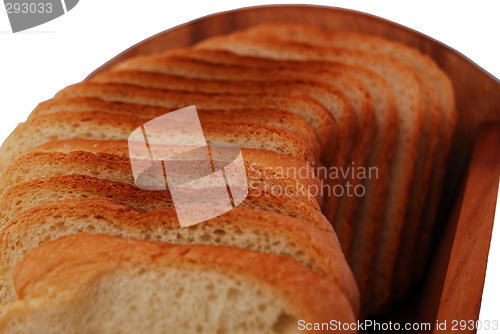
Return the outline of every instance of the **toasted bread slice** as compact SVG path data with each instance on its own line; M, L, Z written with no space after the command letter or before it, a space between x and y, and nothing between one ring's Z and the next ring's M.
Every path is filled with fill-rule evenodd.
M1 161L3 166L26 151L49 141L76 139L119 140L128 140L131 133L137 128L148 122L151 118L124 116L102 112L60 112L52 114L39 116L31 118L26 122L19 125L3 144L1 150ZM290 131L280 127L268 125L247 123L226 123L222 122L212 123L203 123L203 129L209 142L234 144L244 148L252 148L268 150L291 155L297 158L311 163L315 165L317 161L315 154L304 140ZM177 135L178 140L178 145L185 145L188 141L188 135Z
M311 185L319 185L318 179L315 175L311 166L306 162L286 154L282 154L267 150L262 150L246 148L241 148L243 159L250 162L253 169L263 168L283 177L287 176ZM29 151L29 153L40 152L60 152L67 153L75 151L83 151L95 153L107 153L122 156L128 158L130 153L128 143L124 141L83 140L62 140L58 141L53 141L39 146ZM179 146L178 148L183 149L188 147ZM169 147L164 148L169 149Z
M393 57L415 69L420 75L424 77L438 100L440 107L441 120L437 148L436 161L434 165L431 184L433 185L424 212L424 225L420 231L428 230L434 221L435 210L442 192L442 176L446 168L452 137L456 123L457 115L452 84L445 74L431 58L421 53L417 50L399 42L390 41L379 37L344 31L332 33L328 33L314 28L293 24L268 24L264 29L266 34L278 32L282 35L287 34L302 38L307 42L314 38L315 42L324 45L330 45L350 48L354 46L360 49L379 52ZM417 217L422 218L422 212L416 212ZM426 249L429 247L418 247L418 249ZM414 233L421 236L426 233Z
M382 55L354 50L339 49L323 47L315 47L309 44L295 42L273 36L269 37L249 36L243 31L226 36L211 38L201 43L199 47L204 48L225 50L247 55L259 56L278 59L303 60L329 60L340 61L358 65L365 66L383 76L391 88L396 101L400 124L400 133L394 157L394 170L391 170L391 179L384 219L385 224L380 237L377 259L373 298L373 309L378 309L389 301L389 289L387 285L391 280L400 244L400 237L408 204L410 199L412 179L418 159L417 155L420 142L420 135L424 119L424 108L419 84L414 70L404 64Z
M4 191L0 198L0 230L18 214L39 205L55 201L69 199L109 199L121 204L127 205L139 211L144 212L159 209L170 209L175 208L170 191L161 191L143 190L129 184L109 181L84 175L71 174L62 176L56 176L33 180L20 183ZM247 197L239 206L274 212L299 218L310 221L320 229L331 230L331 226L320 211L292 197L281 194L275 194L264 189L249 188ZM208 201L219 193L217 189L205 188L204 192ZM186 196L190 195L186 189Z
M330 139L334 139L337 126L334 119L325 107L316 100L306 95L288 94L259 94L247 95L190 93L178 90L170 90L147 88L135 85L121 84L107 84L86 82L67 87L56 94L56 98L73 97L96 97L111 101L125 102L165 107L184 107L192 104L205 109L231 109L251 106L255 108L272 108L285 109L293 112L305 119L318 136L322 149Z
M123 141L93 141L77 140L75 141L54 141L36 148L30 153L22 156L12 162L0 175L0 194L9 188L19 183L48 177L77 174L90 176L101 179L129 184L135 186L135 182L128 151L128 143ZM317 190L321 187L320 182L314 175L312 168L306 163L289 156L268 151L247 149L242 149L242 155L245 166L248 187L257 189L261 191L270 191L276 194L284 194L297 199L318 210L321 193Z
M352 151L354 132L358 126L351 102L340 88L325 82L318 81L313 75L300 77L295 71L272 71L250 68L242 66L229 66L204 62L197 62L184 57L180 53L176 53L174 57L163 57L160 62L155 65L148 63L143 71L133 70L124 71L116 70L107 72L93 78L92 81L100 82L123 83L166 89L175 89L198 92L241 94L285 93L298 94L306 94L323 104L331 113L337 124L336 137L330 139L344 144L334 147L329 146L323 150L322 159L326 165L345 166ZM337 72L336 81L344 85L349 85L353 93L360 95L359 89L351 79ZM337 180L326 180L330 189L342 182ZM369 136L371 132L365 131L361 137ZM372 112L370 108L361 110L365 113ZM170 73L182 73L181 77ZM334 210L333 205L329 205ZM368 152L367 148L364 152Z
M282 255L293 258L303 265L332 280L333 285L339 285L354 308L358 307L357 300L357 289L333 230L326 231L318 229L309 222L296 218L265 211L239 207L207 221L185 228L180 228L175 209L155 210L144 214L129 207L104 200L65 200L42 205L29 210L19 215L6 226L0 234L1 254L4 261L1 272L4 283L2 302L10 301L14 298L11 278L13 269L19 260L30 250L45 242L79 232L98 233L180 244L188 243L222 245L244 248L255 251Z
M296 333L299 320L319 323L334 320L344 323L355 322L356 315L338 287L295 261L278 255L266 254L225 246L193 245L173 246L169 244L81 233L44 244L26 256L16 270L16 287L23 298L3 308L0 313L0 328L4 334L49 332L80 333L111 331L125 334L142 332L163 334L175 327L178 334L203 333Z
M265 124L282 127L289 130L305 140L315 152L320 152L320 148L318 138L310 126L303 118L287 110L268 108L249 108L227 109L203 109L197 108L197 112L201 122L213 122L222 121L227 122ZM158 117L178 109L176 108L170 108L156 107L138 104L114 102L95 98L69 98L67 99L53 99L40 103L31 114L29 119L41 115L64 111L68 112L91 111L97 111L123 115L128 115L152 118Z

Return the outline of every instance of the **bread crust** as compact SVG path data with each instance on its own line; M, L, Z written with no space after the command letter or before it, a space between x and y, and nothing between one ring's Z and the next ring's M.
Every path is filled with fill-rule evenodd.
M39 205L60 200L73 199L109 199L121 204L129 206L141 212L146 212L158 209L174 209L174 203L169 191L160 191L144 190L129 184L104 180L85 175L71 174L69 175L48 177L20 183L6 190L0 197L0 231L12 219L18 214ZM263 210L288 215L310 221L320 230L331 231L332 227L319 210L296 199L285 195L274 194L265 190L253 188L249 188L247 198L237 206ZM208 200L214 196L210 194L218 194L217 189L206 188L204 192ZM185 196L190 196L189 191L185 189ZM207 205L211 204L207 200Z
M301 263L313 268L319 273L329 278L341 287L354 308L359 307L357 289L352 274L346 263L333 230L326 231L317 229L313 224L304 220L261 210L238 207L222 215L199 224L181 230L174 210L162 209L141 213L129 207L105 200L90 199L86 200L64 200L37 206L20 214L3 229L0 235L0 241L3 258L9 259L2 271L6 273L5 280L18 260L28 251L50 238L54 239L71 233L71 224L78 224L78 230L94 233L104 233L124 237L131 237L175 243L177 239L176 234L183 232L189 234L195 231L206 231L211 237L207 241L197 240L198 243L218 244L225 241L217 241L217 236L209 233L218 230L231 232L235 230L241 231L242 235L252 234L259 235L263 238L277 238L298 246L301 251L307 253L316 263ZM17 249L18 254L11 252L9 247L16 243L30 249ZM259 245L248 244L247 246L235 244L231 246L253 249L258 249ZM52 224L58 233L44 230L44 224ZM30 235L38 239L22 242L23 237L28 239ZM22 289L17 289L18 297L23 298ZM290 257L300 259L292 253L288 253ZM187 240L179 240L181 244Z
M276 61L264 64L266 60L240 56L233 54L221 54L216 52L206 55L207 50L187 49L169 51L165 54L139 57L122 62L101 77L95 80L109 80L113 76L122 76L125 72L159 73L199 79L207 79L221 81L231 80L232 83L240 86L239 90L244 89L244 84L252 83L252 87L273 91L291 90L289 85L285 86L282 82L296 83L301 82L302 92L306 94L323 104L329 111L337 123L335 138L327 139L328 147L323 149L323 161L326 165L345 166L351 154L354 144L353 138L358 138L358 117L364 125L372 123L368 120L373 114L368 94L364 90L362 85L349 75L331 66L326 67L316 71L310 71L307 66L284 66ZM370 137L369 127L365 125L361 137ZM333 142L343 143L342 145L330 146ZM329 203L328 207L332 207L335 203ZM337 183L333 183L328 185L332 187ZM357 110L353 110L356 102ZM337 101L332 101L333 96ZM209 89L208 86L201 89Z
M453 118L453 94L449 81L443 74L432 60L419 52L401 43L394 42L374 36L345 31L331 33L310 27L292 24L270 24L261 26L255 29L262 32L272 29L273 33L292 35L296 38L324 46L330 46L354 48L367 51L372 51L393 57L413 68L417 73L417 79L422 90L422 98L426 109L422 137L430 139L422 142L419 148L419 159L412 188L412 199L405 219L408 223L404 225L402 239L407 241L402 246L393 280L397 287L399 298L403 296L408 289L412 278L410 267L415 267L410 260L414 247L415 240L418 239L418 228L422 220L423 213L426 211L425 200L432 190L431 174L436 161L440 165L442 151L438 149L441 141L447 135L439 130L445 119Z
M93 77L90 82L128 84L161 89L179 90L196 93L223 94L245 95L282 94L307 95L321 103L329 110L334 107L340 114L352 114L352 106L346 96L335 87L323 83L299 80L286 80L279 78L272 79L271 75L266 76L271 80L263 80L251 73L242 74L245 68L222 66L213 67L205 66L204 72L198 71L181 76L164 73L141 71L108 71ZM341 120L336 119L338 132L341 127L345 126L345 122L340 123ZM331 108L322 102L326 100L330 103ZM258 117L259 113L254 112L251 116ZM336 137L339 142L342 138ZM316 147L320 150L318 142Z
M79 234L48 243L29 254L18 268L16 276L17 285L25 292L26 300L33 300L36 296L33 286L44 287L48 290L55 286L63 292L69 294L71 300L81 300L81 289L75 289L75 285L89 286L103 276L120 268L140 267L146 270L153 270L157 268L181 268L196 271L216 271L232 277L237 277L245 281L254 280L267 287L274 293L276 298L282 299L296 317L305 319L309 322L329 322L332 318L344 322L355 322L355 315L349 308L348 303L335 286L312 272L298 265L295 261L278 256L266 255L230 247L195 245L172 246L167 244L148 242L138 240L114 238L109 236ZM35 305L26 303L30 306L10 309L1 317L0 326L5 326L10 316L28 316L31 311L29 307ZM35 264L42 258L54 253L58 249L56 257L51 256L49 261L44 261L43 267ZM89 269L85 275L74 275L81 271L82 265ZM88 259L92 259L93 265L88 266Z
M287 110L271 108L248 108L226 109L203 109L197 108L197 112L201 122L214 122L223 120L226 122L265 124L282 127L289 130L305 140L311 147L314 151L319 153L319 142L315 133L306 121L299 116ZM30 114L30 118L42 115L60 112L69 112L96 111L123 115L138 116L148 118L155 118L178 109L174 108L153 107L144 105L109 101L95 98L70 98L66 99L53 99L40 103L34 111Z
M2 167L23 153L37 146L51 141L75 139L106 140L128 140L131 133L136 129L152 119L134 116L111 114L105 112L90 111L77 113L69 112L61 112L35 117L19 125L3 144L1 149L2 155L0 159ZM270 125L249 123L230 123L222 121L203 123L203 129L208 141L217 142L232 143L244 148L268 149L291 155L299 159L310 162L313 166L317 164L317 157L308 144L300 137L288 130L280 127Z
M129 184L135 186L135 182L128 155L128 151L126 142L71 141L52 142L45 147L41 147L36 151L22 156L10 164L0 176L1 193L11 187L22 182L48 177L75 174L86 175L101 179ZM275 185L282 189L286 188L291 196L319 211L319 195L308 190L320 187L319 181L314 175L310 167L295 159L265 151L242 149L242 153L249 187L258 189L262 191L272 189ZM287 173L288 169L296 170L297 169L309 171L304 177L296 177Z
M172 242L209 243L219 237L215 230L226 232L224 246L209 248L185 246L186 254L218 254L212 267L196 259L186 266L196 269L217 270L237 275L240 267L225 268L233 253L223 251L227 245L288 256L330 280L341 305L348 304L345 319L358 314L359 296L354 279L358 282L363 301L363 315L379 315L389 309L394 299L401 298L421 275L428 252L456 119L453 91L449 80L432 60L415 49L393 41L351 32L330 32L307 26L284 23L272 23L205 40L191 48L170 50L162 54L134 57L87 81L61 90L54 98L39 105L26 122L17 128L0 149L0 220L5 222L5 228L0 227L0 249L8 263L0 273L10 272L24 250L45 247L47 240L81 231ZM227 142L241 146L250 188L250 194L240 207L189 230L176 230L173 202L168 192L146 191L135 187L126 140L131 132L152 119L191 104L196 105L208 142ZM34 261L18 275L21 299L0 311L0 324L19 315L48 308L54 311L85 299L84 290L124 264L130 269L140 263L140 255L129 262L110 256L111 267L99 259L80 281L72 282L68 277L83 270L76 255L58 254L47 272L37 271ZM345 180L320 180L313 174L289 175L289 169L301 171L323 166L327 168L377 168L377 179L360 179L349 173ZM338 185L364 186L367 196L322 197L325 184L331 187ZM246 232L252 235L266 234L262 242L232 242ZM293 187L290 197L270 193L267 186ZM149 269L158 271L164 263L154 260L142 263ZM54 298L54 286L60 287L66 298ZM164 245L165 253L175 253L178 246ZM264 250L258 247L269 239L277 241ZM12 283L0 285L0 290L12 292ZM84 234L81 240L93 244L95 238ZM253 278L266 280L258 267ZM167 265L186 265L180 257ZM177 170L181 176L188 173L180 162ZM281 242L288 245L285 252L274 247ZM197 229L206 228L203 239L196 234ZM189 160L190 167L195 168L201 161ZM96 245L95 254L108 251ZM347 268L342 248L354 274ZM214 200L207 189L207 203ZM140 163L147 163L150 157L141 157ZM178 240L169 239L175 229ZM320 204L327 218L318 211ZM313 194L308 189L321 189Z
M166 107L184 107L190 105L195 105L201 108L209 108L213 109L245 107L250 106L261 108L285 108L306 119L317 135L322 149L329 138L334 138L337 126L336 122L326 108L316 100L304 94L254 94L250 95L193 93L177 90L146 88L136 85L122 84L86 82L67 87L56 94L55 98L74 97L97 97L106 100L141 104Z

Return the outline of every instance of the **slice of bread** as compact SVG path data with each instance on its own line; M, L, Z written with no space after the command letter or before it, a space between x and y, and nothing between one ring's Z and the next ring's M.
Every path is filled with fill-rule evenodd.
M390 288L386 285L391 281L401 240L400 238L406 212L410 198L412 179L418 159L417 155L420 142L420 138L424 117L424 109L419 84L414 70L404 64L386 56L354 50L317 47L308 44L291 41L277 37L249 36L242 32L229 35L212 38L201 43L198 47L203 48L226 50L241 54L278 59L301 60L328 60L339 61L367 67L384 77L391 89L395 98L399 117L400 132L394 157L394 168L390 172L391 177L386 208L384 215L384 227L380 236L376 262L376 272L372 300L374 309L378 309L388 303Z
M197 112L201 122L215 122L223 120L227 122L265 124L282 127L289 130L305 140L316 152L320 153L320 146L317 136L307 122L301 117L287 110L268 108L249 108L227 109L203 109L197 108ZM42 115L63 111L68 112L91 111L96 111L124 115L137 116L149 118L156 118L177 109L178 108L165 108L136 104L107 101L101 99L91 98L70 98L66 99L53 99L40 103L34 111L30 115L29 119Z
M120 115L101 112L60 112L52 114L44 115L30 118L27 122L20 124L6 140L0 150L2 167L26 151L40 145L50 141L74 139L115 140L128 140L131 133L137 128L148 122L150 118ZM231 143L243 148L253 148L273 151L291 155L297 158L311 163L315 165L317 161L315 154L304 140L284 128L269 125L246 123L228 123L220 122L212 123L203 123L203 128L207 141L214 143ZM184 145L189 142L189 136L180 134L175 137L178 141L177 145Z
M267 150L262 150L246 148L241 148L242 154L244 160L250 162L253 169L261 169L271 172L278 177L291 177L311 186L320 184L311 166L306 162L286 154L282 154ZM122 141L85 140L62 140L58 141L54 141L38 146L28 153L41 152L58 152L67 153L75 151L83 151L95 153L108 153L124 157L129 158L129 151L128 142ZM186 147L179 146L180 150ZM166 150L171 147L165 147Z
M117 238L103 235L89 235L81 233L44 244L26 256L16 270L16 287L23 299L1 308L0 327L3 333L93 333L110 331L124 333L167 333L174 327L177 334L256 333L276 334L281 333L299 333L298 325L300 320L309 323L329 323L332 319L344 323L356 322L356 315L337 286L291 259L229 247L201 245L173 246L169 244Z
M35 149L36 151L22 156L10 163L0 176L0 194L9 188L22 182L55 176L78 174L116 182L126 183L135 186L135 182L128 153L128 143L121 141L80 141L67 141L51 142ZM312 169L306 163L283 154L279 154L269 151L242 149L242 155L245 166L248 187L277 194L283 194L297 199L315 209L319 209L320 191L320 181L315 177Z
M2 302L13 300L12 279L12 270L25 254L45 242L78 232L99 233L123 237L128 237L180 244L186 243L224 245L242 248L267 253L283 255L295 259L305 266L330 279L334 285L339 285L354 308L358 307L357 289L333 230L326 231L318 229L308 221L288 216L260 210L238 207L215 218L186 228L180 228L175 210L155 210L144 214L129 207L105 200L71 200L59 201L38 206L19 215L4 228L0 235L0 253L3 261L0 281L4 282L1 297Z
M178 90L171 90L147 88L134 85L122 84L107 84L86 82L67 87L56 94L56 98L73 97L96 97L111 101L125 102L165 107L183 107L191 105L206 109L231 109L251 106L255 108L270 108L285 109L293 112L305 119L318 136L322 148L334 138L337 126L334 119L326 108L316 100L306 95L288 94L259 94L247 95L190 93Z
M139 211L144 212L159 209L171 209L175 206L169 191L161 191L143 190L129 184L109 181L84 175L70 174L71 175L49 177L20 183L4 191L0 198L0 230L12 220L18 214L39 205L50 202L69 199L109 199L121 204L127 205ZM247 197L239 206L274 212L295 217L309 221L322 230L331 230L331 226L320 211L292 197L281 194L277 194L261 189L249 188ZM218 195L217 189L205 188L205 192L208 206L213 193ZM185 190L186 196L190 196L189 192Z

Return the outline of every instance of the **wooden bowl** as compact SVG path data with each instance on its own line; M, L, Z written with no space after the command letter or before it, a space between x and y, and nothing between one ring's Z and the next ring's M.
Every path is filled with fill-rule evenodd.
M432 57L447 74L454 85L458 115L457 127L452 146L450 167L446 177L446 190L441 204L439 222L443 231L437 237L432 264L427 273L425 282L415 289L415 295L398 308L404 311L390 316L388 320L437 322L447 320L449 327L452 320L478 320L494 216L500 168L500 82L461 54L437 41L413 30L378 17L354 11L330 7L303 5L273 5L247 8L210 15L160 33L130 48L106 63L93 73L89 77L129 57L155 53L178 47L185 47L209 37L230 32L265 22L293 22L313 25L328 30L348 30L377 35L409 45ZM486 122L498 122L482 126ZM475 143L474 154L470 157ZM434 328L427 332L438 331Z

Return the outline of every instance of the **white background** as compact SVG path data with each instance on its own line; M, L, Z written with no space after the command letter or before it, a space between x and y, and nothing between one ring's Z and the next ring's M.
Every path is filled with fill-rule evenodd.
M59 89L83 79L92 71L125 49L158 32L212 13L248 6L273 3L267 1L213 1L115 0L82 0L75 8L62 17L24 32L12 34L4 8L0 7L0 143L4 140L19 122L24 121L33 108L41 101L51 98ZM302 2L343 7L371 13L420 31L458 50L495 76L500 79L500 1L369 1L322 1ZM491 251L481 314L481 319L500 319L500 315L495 309L500 307L500 288L494 282L500 282L500 227L497 219ZM275 1L274 3L294 3L294 1Z

